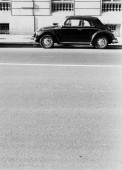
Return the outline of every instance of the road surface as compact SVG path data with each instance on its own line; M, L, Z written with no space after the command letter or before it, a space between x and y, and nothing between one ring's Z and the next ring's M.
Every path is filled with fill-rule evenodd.
M0 169L3 170L122 170L122 53L121 49L116 49L96 50L92 48L56 48L47 50L36 47L30 48L11 47L5 48L0 48L0 121Z

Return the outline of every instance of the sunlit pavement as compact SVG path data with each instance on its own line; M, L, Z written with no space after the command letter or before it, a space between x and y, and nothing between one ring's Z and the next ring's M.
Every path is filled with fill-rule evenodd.
M116 49L96 50L92 48L55 48L47 50L40 48L19 48L9 47L0 49L0 55L0 134L0 169L3 170L73 170L122 170L122 82L122 53L121 49Z

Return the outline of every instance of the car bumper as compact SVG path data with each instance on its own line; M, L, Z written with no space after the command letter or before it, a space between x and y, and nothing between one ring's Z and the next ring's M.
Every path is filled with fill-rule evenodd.
M33 39L35 36L34 35L30 38Z
M112 43L116 44L114 43L118 43L118 40L117 39L113 39L112 42Z
M33 36L32 37L31 39L35 42L37 42L37 38Z

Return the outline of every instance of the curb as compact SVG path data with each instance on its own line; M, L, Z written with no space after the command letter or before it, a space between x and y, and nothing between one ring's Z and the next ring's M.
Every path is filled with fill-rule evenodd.
M35 45L35 43L31 42L0 42L0 45L8 45L6 44L11 45Z
M36 45L39 44L33 41L35 40L33 40L31 35L26 36L22 35L0 35L0 45L8 45L6 44L11 45ZM109 45L122 46L122 37L115 37L118 39L118 43L113 44L109 44Z

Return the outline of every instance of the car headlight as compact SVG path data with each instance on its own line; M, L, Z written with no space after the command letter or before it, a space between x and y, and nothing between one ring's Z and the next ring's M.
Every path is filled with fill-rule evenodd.
M37 36L41 34L41 31L44 29L40 28L36 30L35 33Z
M44 30L41 28L39 28L35 31L38 32Z

